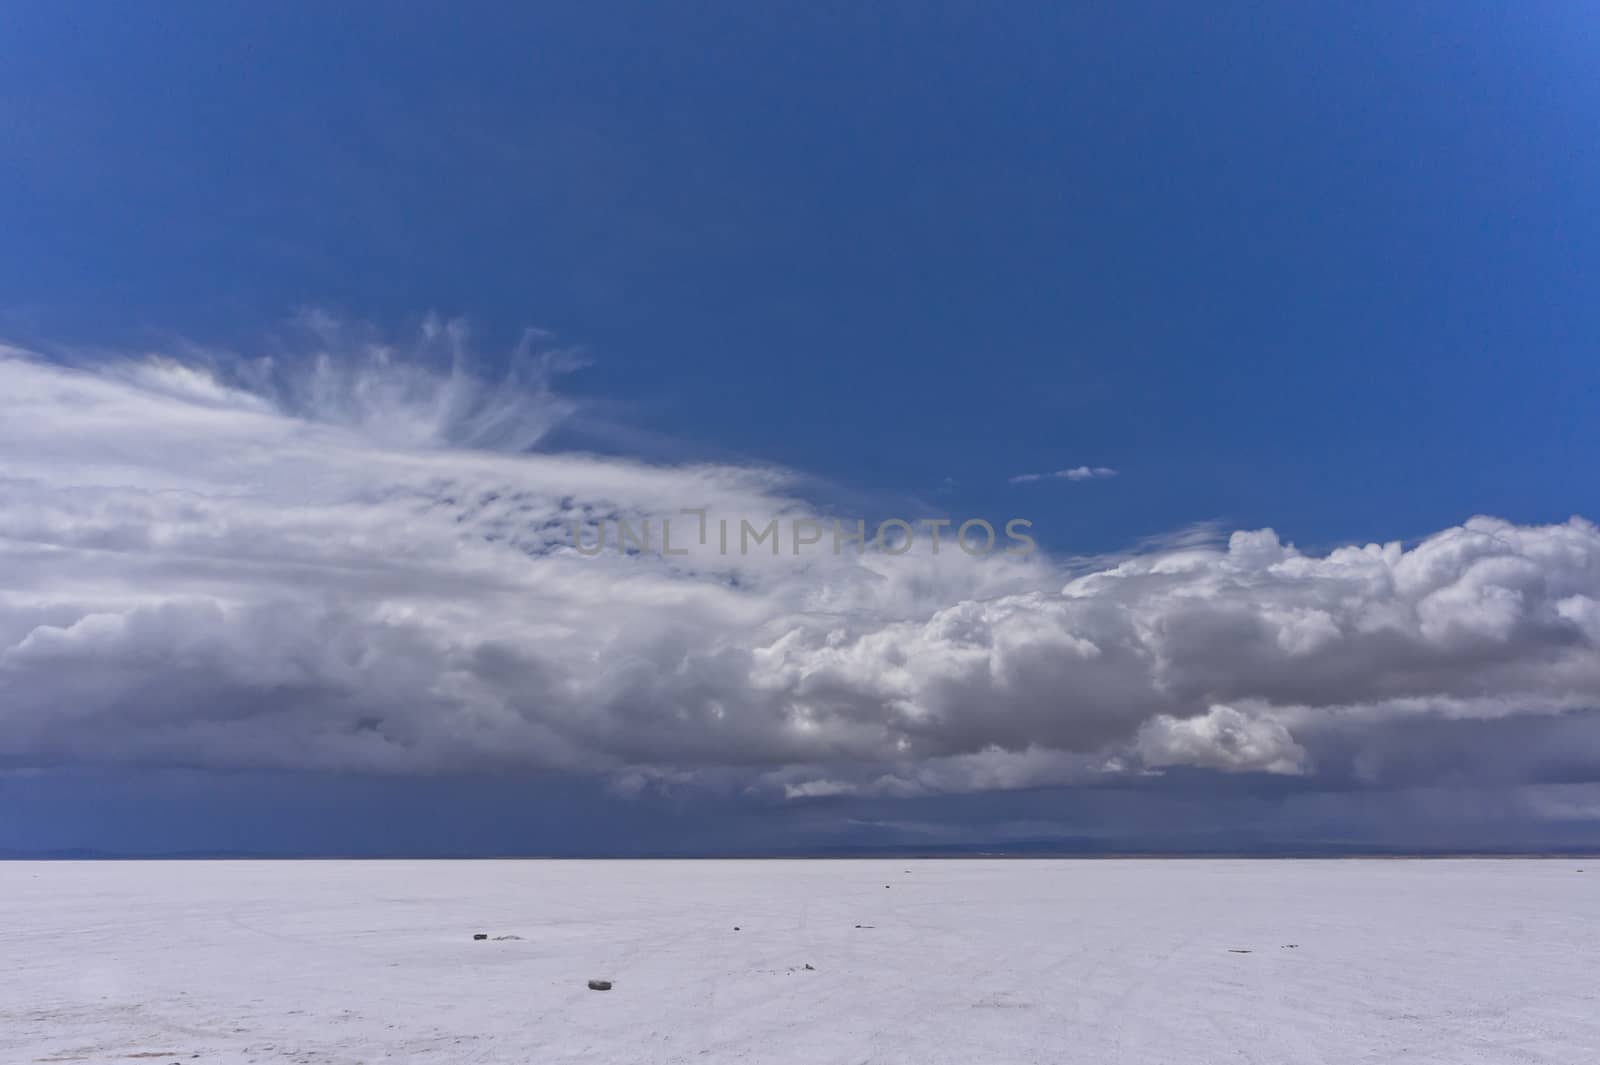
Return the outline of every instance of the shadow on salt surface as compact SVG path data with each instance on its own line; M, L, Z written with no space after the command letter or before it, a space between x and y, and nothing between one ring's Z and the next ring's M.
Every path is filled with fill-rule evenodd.
M987 995L972 1003L972 1008L983 1009L1032 1009L1036 1007L1037 1003L1030 1001L1020 1001L1006 994Z

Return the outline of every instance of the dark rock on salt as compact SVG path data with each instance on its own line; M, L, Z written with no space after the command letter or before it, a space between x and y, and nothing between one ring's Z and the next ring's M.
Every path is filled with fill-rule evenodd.
M608 991L612 989L612 982L608 980L598 980L592 979L587 982L587 986L590 990L599 991Z
M478 933L473 935L473 939L476 941L487 940L489 936L485 933Z

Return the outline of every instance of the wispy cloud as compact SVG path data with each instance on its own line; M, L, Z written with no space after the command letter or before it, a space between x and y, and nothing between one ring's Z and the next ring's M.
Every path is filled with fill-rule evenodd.
M1108 467L1083 465L1047 473L1030 473L1020 474L1009 478L1010 483L1019 484L1056 479L1074 481L1111 478L1117 476L1118 471Z

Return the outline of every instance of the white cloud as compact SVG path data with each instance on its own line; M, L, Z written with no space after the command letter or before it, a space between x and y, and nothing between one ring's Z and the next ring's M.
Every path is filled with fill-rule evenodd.
M1014 484L1028 483L1051 479L1078 481L1109 478L1117 476L1118 471L1108 467L1087 465L1057 470L1050 473L1030 473L1017 475L1008 479Z
M857 794L859 790L856 786L844 782L828 779L815 779L785 786L785 798L823 798Z
M1410 546L1371 543L1308 556L1266 530L1234 533L1225 546L1191 536L1084 570L1043 556L970 558L960 552L724 557L692 543L689 557L577 555L564 522L603 515L660 516L690 505L753 519L811 513L782 470L721 465L667 467L582 455L524 451L571 409L536 373L527 389L481 386L457 363L431 374L395 357L349 362L333 350L306 377L151 360L73 370L13 353L0 360L0 765L114 764L362 769L403 772L532 767L614 773L623 790L734 772L791 796L916 794L1063 783L1179 765L1279 773L1318 769L1317 742L1357 745L1397 720L1503 719L1600 703L1600 531L1583 519L1538 528L1478 517Z
M1216 705L1203 715L1184 719L1161 714L1141 727L1135 747L1145 764L1152 767L1183 765L1231 771L1256 771L1281 774L1298 774L1305 769L1306 754L1282 723L1269 717L1251 718L1228 706Z

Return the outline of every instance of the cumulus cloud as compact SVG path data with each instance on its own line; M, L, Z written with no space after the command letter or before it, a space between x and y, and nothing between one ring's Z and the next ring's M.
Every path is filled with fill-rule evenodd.
M0 763L17 768L99 764L436 772L484 769L562 769L611 775L622 792L709 779L802 799L842 795L910 795L1072 783L1186 767L1298 775L1387 764L1364 744L1406 723L1507 721L1593 708L1600 690L1600 530L1586 520L1530 527L1481 516L1412 544L1371 544L1306 555L1268 530L1236 532L1223 544L1181 538L1089 569L1035 555L860 551L727 555L686 536L686 556L640 551L584 557L572 542L572 522L659 520L688 506L755 522L818 518L784 470L726 465L666 466L533 449L573 408L551 386L561 360L528 354L523 378L486 387L457 358L430 365L369 344L347 351L330 349L298 364L149 359L71 368L12 350L0 357Z
M1019 484L1054 479L1078 481L1116 477L1118 471L1112 468L1100 466L1091 467L1087 465L1057 470L1049 473L1028 473L1016 475L1010 478L1010 483Z
M1227 771L1257 771L1282 774L1297 774L1303 770L1306 754L1282 722L1269 717L1251 718L1228 706L1216 705L1203 715L1185 719L1161 714L1143 726L1137 738L1136 749L1145 764L1152 767L1188 765Z

